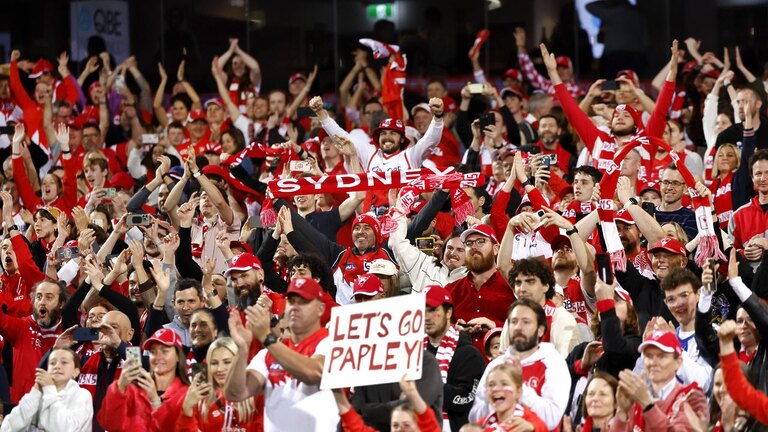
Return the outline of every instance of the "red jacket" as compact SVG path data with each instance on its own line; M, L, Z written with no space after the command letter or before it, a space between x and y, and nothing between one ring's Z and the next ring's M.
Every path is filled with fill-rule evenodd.
M119 390L117 380L108 387L107 393L97 417L98 422L107 430L111 432L168 432L174 430L177 421L182 411L182 405L188 386L182 383L177 376L161 397L162 404L158 409L153 411L149 400L145 392L135 385L129 385L124 394Z
M28 210L33 213L39 208L45 206L53 206L66 213L71 215L71 209L77 204L77 182L76 175L79 170L75 158L71 157L67 159L62 158L64 171L63 189L55 200L48 204L44 203L41 198L35 193L27 176L23 161L20 157L12 158L12 160L15 182L24 207Z
M731 231L734 237L733 246L742 250L752 237L757 236L764 236L768 228L768 214L762 210L759 201L759 196L755 196L752 200L735 211L731 220L729 226L733 228Z
M729 394L738 407L744 410L755 418L759 422L763 424L768 424L768 396L754 387L746 378L741 370L740 363L735 352L724 356L720 355L723 374L723 378Z
M194 409L193 416L189 417L182 412L176 424L175 432L218 432L230 429L225 429L225 418L227 403L228 403L222 393L218 400L210 404L208 408L207 415L203 417L198 405ZM262 413L257 409L252 415L251 421L243 422L239 421L236 411L229 427L234 428L240 428L244 432L259 432L263 431Z
M20 234L11 237L11 242L16 258L18 269L16 273L10 276L8 272L0 273L0 303L7 306L9 315L19 318L27 317L32 312L31 293L32 288L36 283L45 279L45 276L40 270L35 263L29 250L28 246Z
M13 384L10 392L11 402L17 404L22 397L31 390L35 381L35 370L43 356L53 345L58 335L62 332L60 323L53 327L46 329L41 328L32 317L18 318L0 312L0 336L4 337L13 347L13 363L12 380Z

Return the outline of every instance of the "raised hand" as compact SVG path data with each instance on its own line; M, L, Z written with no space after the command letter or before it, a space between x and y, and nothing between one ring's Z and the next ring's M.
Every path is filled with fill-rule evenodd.
M443 112L444 108L442 99L434 97L429 100L429 106L431 111L434 116L439 116L443 114Z
M18 153L17 149L26 136L26 131L24 123L20 122L15 125L14 130L14 134L12 140L14 147L14 153Z
M167 82L168 77L165 69L162 63L158 62L157 64L158 68L158 72L160 76L161 82Z
M69 61L69 57L66 51L63 51L57 59L58 63L58 67L57 69L60 75L64 78L70 75L70 72L67 65Z
M69 126L63 123L59 123L56 127L55 132L56 140L61 146L63 151L68 151L69 147L70 135Z
M150 267L150 271L158 289L158 295L165 295L170 288L170 268L163 268L162 264L154 261Z
M726 320L728 321L723 322L718 329L717 334L719 339L727 342L731 341L735 338L737 329L737 325L735 321L731 320Z
M240 350L244 352L247 352L250 346L254 336L251 330L243 325L240 316L239 311L233 310L230 314L228 321L228 324L230 335L237 345Z
M85 67L86 75L90 75L90 74L95 72L99 69L98 58L95 56L91 56L88 60Z
M179 65L178 69L177 70L177 80L180 82L184 81L185 67L185 60L182 60Z
M13 61L17 61L20 59L21 55L20 51L18 50L12 50L10 60Z
M323 101L321 97L320 96L316 96L311 99L309 103L309 107L315 112L317 113L319 111L323 109Z
M516 47L520 50L526 50L526 33L524 28L520 27L516 27L513 34L514 36Z

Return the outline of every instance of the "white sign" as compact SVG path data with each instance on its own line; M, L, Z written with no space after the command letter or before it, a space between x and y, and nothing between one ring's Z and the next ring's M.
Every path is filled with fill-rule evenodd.
M330 389L362 386L395 382L399 382L404 374L408 373L408 379L416 380L421 379L425 333L424 327L425 311L425 293L419 293L333 308L329 328L329 337L332 347L325 360L321 385L321 389Z
M92 36L98 36L104 39L108 51L119 64L130 56L130 28L128 2L119 0L88 0L86 1L75 1L70 4L71 58L75 61L79 61L88 56L88 39Z

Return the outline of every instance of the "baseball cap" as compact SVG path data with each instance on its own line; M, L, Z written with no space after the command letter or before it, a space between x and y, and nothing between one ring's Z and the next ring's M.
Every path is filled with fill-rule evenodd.
M524 94L523 94L521 90L515 87L506 87L501 90L500 95L502 99L506 98L508 96L513 96L517 97L521 100L522 100L526 99Z
M149 350L153 344L158 343L170 347L175 347L180 350L183 350L181 337L173 330L166 328L160 328L152 336L143 343L142 348L144 350Z
M437 285L431 285L426 287L425 286L426 296L426 304L428 307L435 308L445 303L453 305L453 300L450 294L446 289L441 286Z
M627 210L623 209L617 211L614 217L615 221L622 222L628 224L634 225L636 223L635 222L631 215Z
M652 248L648 250L648 253L654 253L663 250L675 254L683 256L687 256L687 251L685 247L680 241L675 238L671 237L665 237L658 241Z
M490 226L486 224L475 224L463 232L460 237L461 243L465 242L467 237L472 234L478 234L491 239L494 243L498 243L498 241L495 234Z
M522 74L519 70L514 68L509 68L511 69L507 69L503 75L503 78L511 78L517 81L522 81Z
M240 248L241 249L248 253L252 253L253 250L251 246L246 243L239 240L231 240L229 244L230 249Z
M570 58L566 56L557 56L556 59L556 65L560 67L572 68L572 63Z
M489 348L488 343L489 345L490 340L495 336L500 336L502 332L502 328L497 327L488 331L485 336L483 342L484 349L487 351Z
M616 74L616 79L621 78L623 77L627 79L632 82L635 87L639 87L639 80L637 75L634 70L629 69L625 69L620 71Z
M422 102L412 107L410 112L412 116L415 116L415 113L419 110L423 110L427 112L427 113L431 113L430 106L426 103Z
M380 275L391 276L397 275L398 271L394 263L388 260L384 259L376 259L372 261L367 273L372 274Z
M170 177L176 180L180 180L181 179L183 175L184 169L182 166L178 165L170 168L168 173Z
M504 161L507 157L514 157L516 150L509 149L507 148L503 148L502 150L497 153L496 159L500 161Z
M307 81L307 77L302 73L295 73L289 77L289 82L288 80L289 85L296 81L297 80L304 80L305 82Z
M720 70L716 69L711 69L706 72L702 73L703 76L711 78L716 79L720 76Z
M232 258L229 268L224 272L224 276L228 277L231 272L236 271L247 271L253 269L257 270L262 269L262 265L260 261L256 256L251 253L246 252L237 255Z
M224 106L225 108L223 100L221 98L215 97L217 98L212 98L207 100L204 104L204 107L207 109L211 104L216 105L222 108L223 110Z
M195 110L190 111L188 120L189 122L202 121L206 121L207 123L206 114L202 109L195 109Z
M571 244L572 245L570 238L564 235L560 234L556 236L555 236L550 243L551 248L553 252L557 250L560 246L565 245L572 247Z
M40 77L43 73L52 73L53 69L53 66L51 62L45 59L41 58L35 62L32 73L29 76L29 78L36 78Z
M222 148L221 144L217 142L209 141L204 145L202 153L211 153L216 155L220 155L222 152Z
M626 290L618 286L614 288L615 294L618 298L628 303L632 304L633 302L630 295Z
M132 189L135 185L135 181L129 173L123 172L119 172L114 174L110 180L111 184L116 187L124 190L128 190Z
M384 293L384 288L379 278L374 275L368 274L363 274L356 279L353 285L353 292L351 297L353 300L355 296L362 295L372 297Z
M446 112L454 112L458 110L458 106L453 98L449 96L447 96L442 98L445 113Z
M568 186L563 188L562 188L560 192L558 194L558 198L562 200L566 195L570 194L574 194L574 190L572 186Z
M679 356L683 351L682 347L677 337L674 333L667 331L653 331L645 341L640 344L637 350L642 353L647 346L654 346L667 353L674 353Z
M324 291L317 281L311 278L296 278L291 281L285 294L287 296L291 294L295 294L307 300L320 300L323 296Z

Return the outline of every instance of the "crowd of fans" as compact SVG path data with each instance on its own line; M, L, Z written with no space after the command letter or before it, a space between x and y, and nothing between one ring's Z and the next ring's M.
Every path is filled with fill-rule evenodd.
M557 431L765 430L768 426L768 352L761 342L768 323L768 125L765 84L743 66L737 47L719 58L689 38L683 51L673 41L669 61L644 92L634 70L625 70L584 87L574 79L571 60L540 47L543 69L534 65L524 30L514 32L519 67L493 78L479 67L480 45L469 52L475 78L453 99L441 78L431 78L420 103L404 107L402 86L408 64L398 47L363 39L332 106L311 91L318 72L291 74L285 88L261 89L261 64L231 39L227 51L212 60L210 74L218 94L204 101L186 79L183 61L172 80L159 64L160 82L154 93L133 56L116 65L108 52L85 60L79 76L73 75L65 52L54 63L12 51L10 64L0 66L0 139L2 224L0 301L0 394L5 414L0 431L337 431ZM333 344L326 327L333 308L424 292L426 316L421 380L322 391L323 361ZM276 198L276 181L427 168L454 169L440 178L423 170L418 182L390 190L316 190ZM477 186L463 188L458 179L481 178Z

